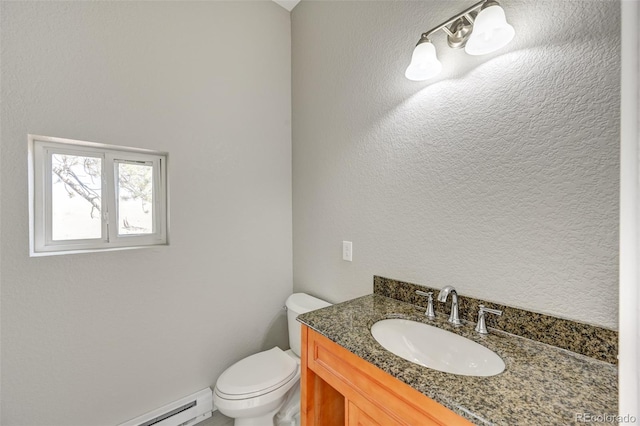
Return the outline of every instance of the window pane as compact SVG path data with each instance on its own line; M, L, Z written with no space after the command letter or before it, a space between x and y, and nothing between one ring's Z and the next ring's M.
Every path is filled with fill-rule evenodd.
M143 234L149 234L153 233L153 167L151 163L117 162L118 202L118 232L120 235Z
M102 162L101 158L70 155L52 154L52 239L56 241L65 240L94 239L101 238L102 234L101 207L101 178Z

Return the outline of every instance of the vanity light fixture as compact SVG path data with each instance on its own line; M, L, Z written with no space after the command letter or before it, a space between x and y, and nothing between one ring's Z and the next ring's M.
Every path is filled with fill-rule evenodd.
M414 81L422 81L433 77L441 71L442 65L437 58L436 50L429 37L437 31L442 30L448 35L448 45L452 48L465 48L466 53L472 55L481 55L493 52L501 48L510 42L515 34L514 28L507 23L504 11L496 0L482 0L439 25L422 34L413 52L411 62L405 72L407 78Z

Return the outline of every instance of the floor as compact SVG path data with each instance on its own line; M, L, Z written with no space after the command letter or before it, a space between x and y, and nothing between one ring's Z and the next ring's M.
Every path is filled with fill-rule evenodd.
M232 418L228 418L216 410L212 413L212 417L202 422L197 424L197 426L233 426L234 422Z

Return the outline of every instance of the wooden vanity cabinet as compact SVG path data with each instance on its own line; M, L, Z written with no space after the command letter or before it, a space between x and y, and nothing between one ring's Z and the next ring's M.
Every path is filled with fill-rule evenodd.
M472 425L472 423L414 389L304 325L302 329L301 384L301 422L303 426L329 426L348 425L369 426L378 425L385 426L396 425L419 426L444 425Z

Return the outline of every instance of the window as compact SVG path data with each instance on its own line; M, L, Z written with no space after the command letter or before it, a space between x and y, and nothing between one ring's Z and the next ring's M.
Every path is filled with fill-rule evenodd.
M50 137L29 135L30 252L31 256L69 253L167 244L167 153Z

